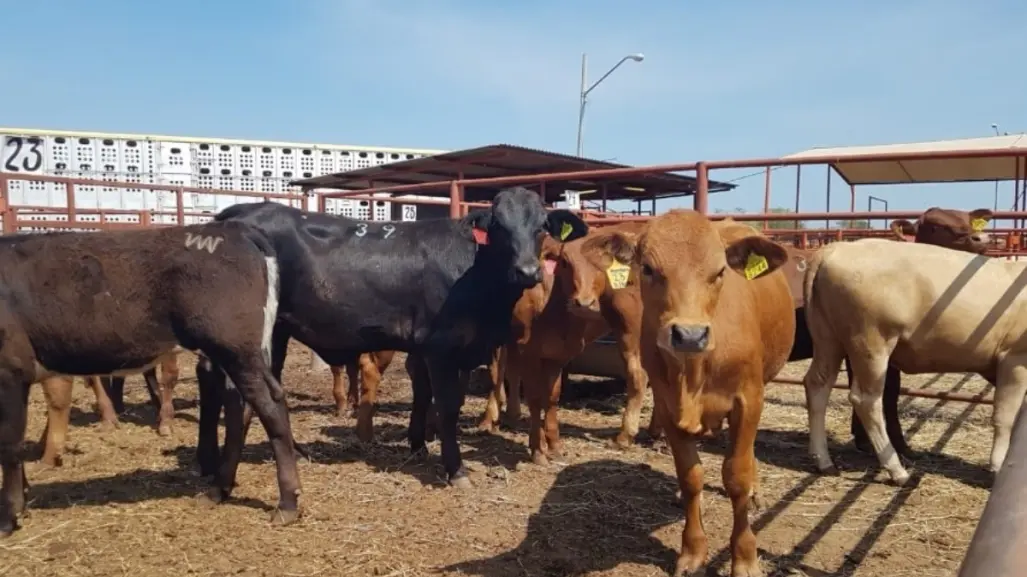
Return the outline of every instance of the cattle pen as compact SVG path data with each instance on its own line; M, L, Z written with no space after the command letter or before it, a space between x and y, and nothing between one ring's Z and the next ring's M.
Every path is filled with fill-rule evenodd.
M310 553L310 559L260 567L235 559L253 574L427 574L431 569L482 575L569 574L608 575L657 575L668 554L659 541L671 542L675 508L642 503L650 494L669 502L666 455L613 452L597 441L595 430L611 426L601 418L610 401L571 401L570 429L580 434L572 450L573 463L557 466L556 479L518 464L511 456L523 453L523 434L471 442L479 476L489 481L473 502L433 490L435 474L406 461L396 443L403 420L396 412L407 391L400 388L384 396L385 442L364 448L339 432L340 427L316 407L328 385L293 388L291 406L301 414L298 437L315 447L314 463L323 470L311 479L313 508L304 527L326 546L318 551L304 549L297 531L279 541L266 536L244 546L252 555L267 547L287 556ZM976 522L972 517L988 495L974 444L983 444L986 420L974 406L991 402L987 383L967 377L933 377L903 394L937 401L931 408L904 406L913 419L910 430L938 429L937 441L922 448L933 454L944 448L958 452L958 457L925 456L925 471L944 480L911 490L873 484L875 462L854 452L840 454L842 462L869 472L832 481L804 473L805 442L801 390L795 387L769 392L764 424L775 423L768 439L757 443L757 458L771 471L763 481L771 507L756 513L763 555L773 575L949 575L955 572ZM204 541L204 524L175 526L174 521L197 514L174 502L190 484L187 474L163 471L184 459L187 447L166 445L157 457L150 449L157 440L74 432L81 437L76 464L70 470L45 472L33 482L45 506L35 514L55 530L29 537L48 544L40 555L28 555L28 544L7 546L12 568L24 570L30 561L43 562L44 573L63 574L88 547L114 556L112 560L98 556L82 566L81 574L108 574L131 567L124 546L98 544L66 531L54 511L66 501L88 509L105 539L123 539L150 549L146 572L167 573L167 559L116 523L155 535L162 548ZM412 204L448 206L450 216L460 216L483 201L466 201L463 190L522 184L544 193L554 183L610 179L645 173L694 172L694 209L707 213L711 171L744 168L766 170L768 209L772 167L826 165L829 173L864 164L897 162L905 176L885 182L924 182L915 175L934 164L970 161L972 177L944 175L948 180L1013 181L1013 211L995 211L994 220L1011 220L1014 226L992 229L996 242L989 255L1010 258L1026 255L1020 242L1027 198L1027 148L997 147L852 155L835 152L779 158L505 176L315 193L320 210L333 198L380 198L380 193L443 195L443 199L403 200ZM28 230L110 230L140 226L166 226L209 218L209 214L189 211L181 199L188 193L218 194L306 206L304 194L213 190L188 187L0 173L0 212L4 234ZM961 577L1013 576L1016 537L1025 529L1007 492L1021 492L1020 467L1027 444L1027 429L1017 426L1011 451L969 549ZM78 207L74 196L78 185L169 191L179 200L167 211L94 209ZM753 222L916 218L919 212L855 211L855 186L876 181L852 176L849 212L730 214L735 220ZM9 204L11 180L52 183L68 191L64 208ZM824 229L767 229L767 233L797 245L812 246L868 235L868 230ZM271 499L268 487L252 492L267 465L240 470L240 494L265 503ZM422 533L404 528L402 502L412 492L427 503L423 519L411 521ZM642 215L612 214L594 206L583 212L592 227L648 218ZM139 500L134 491L172 500L171 512L123 507ZM225 574L231 566L208 559L204 570L186 556L179 561L192 572ZM266 462L269 453L261 433L246 450L246 462ZM422 531L438 523L431 510L466 529L430 535ZM253 521L237 512L218 511L210 521L228 526ZM358 472L334 472L324 464L363 461ZM408 545L384 545L376 539L359 540L380 531ZM91 485L76 476L84 470L111 475ZM800 384L801 369L782 373L779 384ZM722 445L712 440L704 450L704 457L722 452ZM293 379L313 378L295 364L290 369ZM128 458L150 454L145 471ZM520 537L520 545L484 560L482 554L505 549ZM505 526L481 524L490 514L506 522ZM933 500L945 501L953 512L928 507ZM711 529L711 544L726 542L724 534ZM955 431L961 425L978 433L975 440ZM348 493L340 494L324 479L343 484ZM951 410L948 401L968 402L966 409ZM109 464L102 464L102 451L117 453ZM848 403L832 403L832 412L842 414ZM180 405L180 415L192 417L191 405ZM480 405L471 402L464 416L476 413ZM576 558L595 544L604 549ZM832 524L843 525L842 535L832 534ZM527 533L510 525L527 521ZM476 534L473 527L494 532L491 536ZM398 471L418 480L395 479ZM437 553L457 546L455 556ZM596 475L609 479L603 486L593 480ZM644 543L625 545L619 536ZM955 450L945 444L958 437ZM795 505L804 493L809 501ZM895 527L915 528L906 534Z

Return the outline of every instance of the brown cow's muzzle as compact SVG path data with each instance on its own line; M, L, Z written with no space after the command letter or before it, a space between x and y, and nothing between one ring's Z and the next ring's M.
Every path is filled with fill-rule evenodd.
M663 329L667 332L666 341L672 350L679 353L694 354L706 352L711 343L711 330L709 324L684 324L672 323Z
M584 296L576 296L568 300L568 311L577 316L588 318L593 318L600 314L600 307L598 298Z

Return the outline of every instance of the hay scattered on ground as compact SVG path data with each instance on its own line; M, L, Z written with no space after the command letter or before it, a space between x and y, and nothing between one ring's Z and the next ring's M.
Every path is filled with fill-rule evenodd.
M117 431L100 431L89 391L77 387L74 421L64 466L50 471L30 466L31 508L22 530L0 544L0 575L191 575L360 576L477 575L493 577L578 575L601 576L663 575L672 568L680 543L681 509L672 503L676 485L671 458L663 446L616 450L607 443L619 426L622 395L603 396L604 385L582 380L568 386L560 416L566 449L563 462L544 467L528 464L524 431L479 435L473 430L484 404L482 396L470 396L464 410L462 448L476 488L461 494L445 487L436 441L426 462L409 458L405 440L410 394L401 356L394 360L383 385L373 444L361 445L353 433L353 419L334 416L329 373L309 373L307 350L295 346L285 374L296 438L309 449L314 461L301 463L305 517L294 527L272 528L266 518L277 497L271 452L259 425L251 430L233 501L212 510L199 508L194 497L205 485L192 471L196 436L195 382L188 367L177 390L175 432L168 440L157 436L140 377L129 379L129 409ZM902 491L886 483L874 457L855 452L850 443L848 404L843 391L835 391L829 411L832 455L844 473L838 477L817 477L808 458L806 413L801 386L770 385L757 447L764 509L754 514L762 558L768 576L954 576L988 494L985 469L991 444L990 407L903 398L902 414L911 446L923 453L914 466L919 485ZM713 566L726 575L731 510L722 489L720 466L726 439L705 441L702 456L706 472L705 515ZM987 386L980 378L907 376L904 386L979 393ZM39 390L32 395L29 439L39 439L46 417ZM806 364L794 363L784 374L801 378Z

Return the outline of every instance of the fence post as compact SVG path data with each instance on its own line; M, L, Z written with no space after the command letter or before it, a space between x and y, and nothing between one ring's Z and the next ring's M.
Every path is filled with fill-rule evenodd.
M72 223L77 222L77 217L75 203L74 185L71 183L65 183L68 220Z
M1023 575L1027 560L1027 548L1015 545L1027 539L1027 489L1027 404L1021 406L1013 428L1009 450L1002 467L996 477L992 490L959 571L959 577L1016 577Z
M456 181L450 181L450 208L449 213L451 219L458 219L462 217L463 187Z
M180 186L175 189L176 201L176 209L177 223L180 227L185 225L184 219L185 217L184 210L184 188Z
M708 177L708 168L705 162L699 162L696 166L696 180L697 186L694 201L694 210L704 215L708 213L708 190L709 186Z

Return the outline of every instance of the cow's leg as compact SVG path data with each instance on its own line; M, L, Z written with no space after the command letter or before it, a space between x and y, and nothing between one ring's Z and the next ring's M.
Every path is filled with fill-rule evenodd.
M272 335L271 360L270 370L275 379L281 382L281 375L284 368L290 336L280 325L276 325ZM248 434L249 429L252 423L253 408L250 404L246 403L243 410L243 445ZM293 440L293 449L297 459L301 457L310 461L309 454ZM287 402L284 398L282 402L287 409ZM313 355L320 359L313 351Z
M524 381L524 389L529 411L529 450L532 462L538 465L548 465L548 448L545 444L544 425L544 413L548 392L548 382L544 380L543 373L540 360L534 354L523 359L519 366L519 371Z
M228 499L236 485L235 480L244 442L243 409L243 398L234 383L222 380L225 386L221 389L222 406L224 410L225 434L225 440L217 468L215 470L213 482L205 497L212 503L216 504ZM220 370L215 366L212 370Z
M157 412L157 417L155 427L160 436L170 436L171 432L170 421L164 422L162 407L161 392L161 386L158 380L155 367L143 372L143 377L147 387L151 399L151 403Z
M382 371L377 354L364 354L358 359L360 380L359 387L359 400L357 406L357 422L356 431L358 439L364 442L370 442L373 437L373 419L377 403L377 395L382 376ZM354 390L356 386L355 375L350 377L350 388ZM353 397L357 396L354 391Z
M898 403L901 392L901 374L899 370L893 367L889 366L886 373L883 397L883 408L887 434L890 441L900 455L909 459L914 458L915 454L906 442L898 412ZM859 420L856 412L853 408L850 420L850 430L854 438L855 447L862 452L872 453L873 449L865 429ZM848 360L846 357L845 365L848 381L852 383L852 371Z
M159 382L160 402L158 428L159 434L167 436L171 434L174 418L174 390L180 374L177 354L166 359L161 365L161 376Z
M114 412L118 414L124 413L125 409L124 398L124 387L125 377L112 376L102 378L102 388L106 389L106 393L112 404Z
M503 360L507 346L501 346L494 349L489 365L489 375L492 386L486 402L486 407L478 427L483 432L495 432L500 419L500 411L506 400L506 396L504 388L505 372L505 364Z
M425 357L428 370L432 396L437 405L441 444L442 460L449 484L455 488L461 489L470 488L472 484L462 463L458 438L458 423L460 412L465 400L465 389L466 379L461 376L459 368L448 357Z
M828 448L826 428L826 414L832 388L837 380L840 366L845 356L841 345L832 338L824 338L818 343L809 368L804 378L804 382L809 423L810 438L809 451L819 471L824 474L837 475L838 471L831 459Z
M335 366L330 366L333 382L332 391L336 406L336 415L340 418L344 418L347 414L349 407L349 400L347 399L346 390L343 381L343 367ZM356 367L351 363L347 363L344 368L349 380L352 381L356 378Z
M47 466L56 467L61 466L63 453L69 428L70 412L73 396L73 377L53 377L42 381L42 387L48 410L47 421L40 443L43 447L41 462Z
M519 347L515 345L508 348L502 360L504 367L504 379L509 388L506 394L506 408L503 417L504 424L511 429L516 429L521 418L522 411L521 406L521 387L523 380L521 367L524 361Z
M218 423L224 402L223 395L226 377L222 371L216 367L207 359L201 356L198 360L195 371L197 379L199 395L199 429L196 456L201 476L208 476L217 474L220 462L220 454L218 442Z
M623 448L631 447L638 433L641 411L648 382L648 376L642 366L639 348L639 342L629 336L620 336L619 343L622 357L626 367L626 400L621 429L615 440L616 445Z
M1008 451L1012 428L1027 391L1027 359L1023 356L1015 356L1009 355L999 363L997 381L994 391L993 420L993 444L990 460L990 468L993 473L997 473L1000 469Z
M701 515L701 505L704 473L698 452L695 438L672 426L665 429L668 444L673 456L685 514L685 525L682 532L681 549L676 564L674 576L697 575L706 562L708 553L708 544ZM665 418L667 414L661 414L661 420Z
M240 358L226 357L220 365L234 384L242 398L257 415L268 436L276 462L280 495L278 505L271 518L276 524L287 525L299 518L298 497L301 489L297 465L296 445L293 439L285 398L278 402L272 400L268 379L274 378L265 364L260 351L254 351ZM225 399L226 438L221 468L217 476L216 486L226 498L233 485L239 458L244 441L241 433L243 408L241 402Z
M749 523L749 513L758 484L757 479L758 474L754 446L763 404L763 384L757 381L744 389L753 393L748 397L736 396L729 418L730 442L729 456L724 460L722 469L723 485L732 503L733 515L733 525L731 537L732 577L758 577L762 575L757 554L756 538Z
M408 429L408 440L411 453L417 455L427 455L426 440L426 433L428 414L432 404L432 392L429 373L423 358L418 354L409 353L405 365L412 384L413 401Z
M24 439L27 422L29 383L15 376L11 370L0 367L0 469L2 469L2 486L0 486L0 537L9 536L17 527L17 517L24 512L28 487L20 448Z
M563 362L545 360L540 364L539 383L547 385L544 401L544 431L548 453L550 457L559 458L562 454L562 446L559 436L558 405L562 387L563 375Z
M658 416L659 414L657 411L653 410L648 428L648 434L653 441L660 439L663 435L663 428Z
M859 350L850 355L854 381L850 386L849 399L862 421L882 467L887 470L893 482L898 485L904 485L909 479L909 474L902 464L887 436L882 409L882 402L885 374L887 370L890 353L894 347L894 343L872 342L881 340L880 336L869 335L868 350Z
M103 428L110 429L117 428L118 424L118 418L117 414L124 411L123 392L123 388L118 391L122 396L117 399L121 410L115 411L115 405L108 395L100 378L96 376L85 377L94 394L97 410L99 414ZM122 376L121 380L122 384L124 380Z

